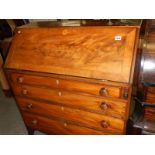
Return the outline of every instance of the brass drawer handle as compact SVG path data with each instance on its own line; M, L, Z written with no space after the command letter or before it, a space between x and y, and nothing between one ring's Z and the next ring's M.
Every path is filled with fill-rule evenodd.
M106 110L108 107L107 103L103 102L102 102L100 106L100 107L102 110Z
M106 121L101 121L101 125L104 129L105 128L109 127L109 123Z
M33 125L37 125L38 121L37 120L33 120L32 123Z
M108 95L108 91L107 88L101 88L99 92L100 95L103 96L107 96Z
M17 82L19 83L23 83L24 79L23 77L17 77Z
M22 92L23 95L27 95L28 93L27 89L23 89Z
M32 108L32 104L31 103L26 106L28 108L26 109L31 109Z

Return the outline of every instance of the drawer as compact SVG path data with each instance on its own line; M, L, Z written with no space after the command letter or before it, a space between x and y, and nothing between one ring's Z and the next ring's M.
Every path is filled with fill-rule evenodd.
M154 120L155 122L155 109L150 107L145 107L144 110L144 117L150 119L150 120Z
M27 126L33 129L37 130L50 134L58 134L62 135L67 134L73 135L71 134L82 135L98 135L109 134L104 132L99 131L89 128L84 127L69 123L66 121L58 121L53 119L49 119L44 117L38 116L33 114L23 113L24 122L25 122Z
M36 76L24 74L13 73L11 76L14 83L23 84L35 85L40 86L44 86L52 88L57 88L72 91L76 91L84 93L88 93L89 94L102 96L107 97L111 97L120 98L121 96L121 87L116 86L112 86L101 84L95 84L85 82L70 80L61 79L57 78L48 77Z
M44 116L48 117L57 118L61 120L63 119L75 122L79 124L80 125L92 128L98 130L115 133L122 134L124 130L124 121L114 118L103 115L98 114L85 111L74 108L69 108L69 107L51 104L48 104L44 102L38 102L30 100L19 98L17 98L17 101L19 105L21 110L28 112L33 113Z
M146 102L150 103L155 104L155 88L153 87L148 87L147 91L146 92Z
M105 84L95 84L87 83L76 81L62 80L58 80L59 82L60 88L72 91L77 91L86 93L94 95L97 95L105 97L111 97L120 98L121 96L121 87L104 85Z
M53 102L62 103L66 105L80 108L103 114L112 115L110 116L117 117L122 119L126 119L126 115L127 103L122 101L112 100L101 97L95 97L86 95L82 95L77 93L73 93L65 91L61 91L54 89L48 89L39 87L25 86L27 85L22 86L12 85L13 87L14 93L17 95L33 98L35 98L45 100Z
M37 86L45 86L50 87L57 88L56 79L47 77L40 76L36 76L24 74L16 73L12 73L11 75L11 79L13 83L20 84L36 85Z

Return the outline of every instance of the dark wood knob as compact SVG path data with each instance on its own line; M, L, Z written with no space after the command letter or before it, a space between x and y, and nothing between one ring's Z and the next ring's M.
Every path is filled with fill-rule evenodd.
M101 88L99 92L100 95L103 96L107 96L108 94L108 90L105 88Z
M27 95L28 93L27 89L23 89L22 92L23 95Z
M34 125L35 125L39 122L37 120L33 120L32 123Z
M106 110L108 107L107 103L103 102L102 102L100 106L100 107L102 110Z
M30 109L32 108L32 104L31 103L27 105L27 108Z
M109 123L106 121L101 121L101 125L104 129L105 128L109 127Z
M19 83L23 83L24 79L23 77L17 77L17 82Z

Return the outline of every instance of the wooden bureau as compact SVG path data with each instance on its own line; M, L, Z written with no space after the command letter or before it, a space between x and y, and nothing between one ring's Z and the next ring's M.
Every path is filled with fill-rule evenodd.
M32 134L35 129L49 134L126 134L126 125L128 118L130 109L132 89L136 56L136 47L138 38L139 28L138 26L81 26L79 27L61 27L39 28L20 28L16 30L5 66L6 72L11 85L18 106L22 115L29 134Z

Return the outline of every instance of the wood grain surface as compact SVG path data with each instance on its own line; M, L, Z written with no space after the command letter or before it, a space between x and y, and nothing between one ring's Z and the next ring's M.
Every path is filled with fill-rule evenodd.
M19 86L13 85L12 84L15 95L20 96L47 101L62 104L76 108L84 109L85 110L108 115L119 118L123 119L127 119L127 116L126 111L129 105L127 104L129 103L119 100L109 99L105 98L90 96L76 93L72 92L60 91L61 90L43 88L28 86Z
M118 119L104 115L101 115L90 112L82 111L84 110L75 109L63 106L48 104L44 103L44 104L40 102L32 101L31 102L27 100L17 99L17 100L22 111L24 111L41 116L47 117L52 119L53 118L60 120L67 120L65 121L73 122L81 126L83 126L98 130L107 132L123 134L124 130L124 126L125 124L123 120L119 119ZM31 105L32 103L32 108L28 107L30 103ZM102 122L106 123L102 125Z
M21 28L17 29L5 64L5 68L17 103L29 131L38 130L51 134L125 134L126 124L129 114L132 89L132 84L134 77L134 68L136 60L136 48L138 37L139 28L135 26L86 26L82 27L63 27L41 28Z
M19 84L24 84L36 86L41 86L51 88L64 89L64 90L80 92L86 93L94 95L102 96L106 97L110 97L121 98L121 95L122 87L118 86L111 86L103 84L96 84L88 83L80 81L70 80L60 79L61 77L60 75L60 78L45 77L39 76L26 75L26 74L13 73L12 75L11 73L11 78L14 83ZM103 94L100 93L101 89L105 89L105 93L104 91Z
M39 130L46 133L51 134L58 134L62 135L66 134L73 135L102 135L111 134L113 133L108 133L100 131L85 127L76 125L77 124L69 123L66 121L58 121L53 119L49 119L44 117L38 116L33 114L23 113L23 116L24 120L28 127L33 128L31 129ZM37 122L36 124L33 122Z
M70 27L48 28L24 28L17 30L10 49L9 55L6 62L6 68L35 71L41 72L62 74L82 77L111 80L110 81L124 82L128 83L133 81L130 81L130 73L133 59L135 43L137 27L103 27L97 26L99 27Z

